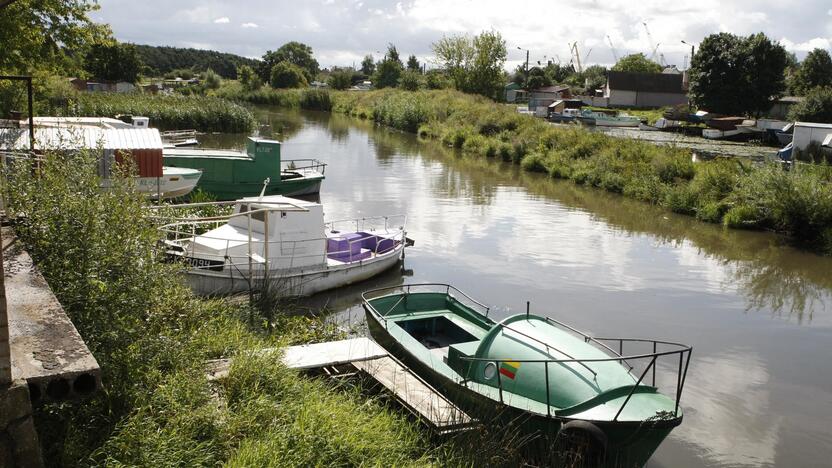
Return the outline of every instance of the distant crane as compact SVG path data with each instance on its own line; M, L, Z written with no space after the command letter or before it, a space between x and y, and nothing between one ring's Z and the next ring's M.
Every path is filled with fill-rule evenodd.
M583 58L584 64L588 63L588 59L593 49L594 48L590 48L588 52L584 55L584 60Z
M569 44L570 48L570 52L573 56L577 66L576 70L578 73L582 73L581 59L578 48L577 41L576 41L571 44Z
M606 36L606 37L610 46L615 62L618 62L618 55L611 39L609 35Z
M647 35L649 46L653 48L652 52L649 58L656 63L657 60L657 51L661 43L655 43L655 46L653 46L654 42L646 21L642 23L645 29Z

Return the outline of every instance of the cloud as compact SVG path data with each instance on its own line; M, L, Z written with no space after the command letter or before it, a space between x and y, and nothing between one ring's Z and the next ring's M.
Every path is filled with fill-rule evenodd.
M650 54L656 44L669 63L681 65L691 50L680 41L698 43L707 35L724 31L744 35L761 31L793 48L801 59L808 47L832 40L832 25L823 13L830 9L828 0L804 0L798 10L778 0L758 0L750 10L745 0L699 0L695 7L664 0L641 0L637 11L628 0L575 0L565 3L548 0L525 0L522 10L535 14L507 14L505 0L354 0L303 2L284 0L250 0L243 2L180 0L173 7L169 1L147 0L141 3L124 0L101 0L97 17L110 24L116 37L123 41L160 45L182 46L186 42L204 43L215 49L247 56L259 56L290 41L299 41L310 45L322 66L347 65L369 53L384 50L390 41L405 55L414 54L422 59L432 56L431 44L446 34L473 34L492 29L502 34L508 45L508 68L525 60L525 53L517 50L517 45L531 50L531 63L551 59L570 62L569 43L577 40L583 63L588 53L588 62L608 65L614 62L613 53L606 39L609 34L619 56L639 52ZM243 15L257 19L258 35L248 31L254 26L236 27L217 37L215 23L223 24ZM558 27L554 18L574 18L568 28ZM648 22L651 40L643 25Z
M240 26L243 28L257 28L259 27L258 24L251 22L246 22L248 23L244 23Z

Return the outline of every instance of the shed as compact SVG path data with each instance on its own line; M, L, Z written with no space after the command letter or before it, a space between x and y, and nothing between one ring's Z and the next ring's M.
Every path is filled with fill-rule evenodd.
M86 126L63 127L40 127L35 129L35 151L41 153L45 151L77 151L86 149L103 151L99 160L99 173L103 178L110 175L113 161L121 161L124 157L129 155L135 160L139 177L162 177L162 159L163 145L157 129L117 128L102 128ZM25 151L29 149L29 129L0 129L0 149Z
M653 108L678 105L688 103L688 98L683 88L683 75L673 73L638 73L610 71L608 75L607 83L605 88L604 97L609 99L609 107L634 107Z

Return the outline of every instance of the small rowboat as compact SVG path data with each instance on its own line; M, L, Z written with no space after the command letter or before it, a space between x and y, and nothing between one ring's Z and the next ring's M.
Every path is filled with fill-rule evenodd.
M488 308L448 285L428 284L378 289L364 293L364 306L370 333L377 342L459 406L485 422L491 416L508 417L515 421L522 418L524 429L554 436L555 441L580 435L594 455L605 464L619 466L642 466L672 429L683 421L679 403L692 348L682 344L648 339L596 338L553 319L528 313L516 315L497 321L490 318ZM667 366L658 367L656 363L669 364L675 377L661 381L675 383L675 399L660 392L656 385L656 370L667 371ZM625 354L625 347L639 352Z

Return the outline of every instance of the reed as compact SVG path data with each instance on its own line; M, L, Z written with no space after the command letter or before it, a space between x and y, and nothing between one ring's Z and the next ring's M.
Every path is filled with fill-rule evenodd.
M118 114L125 114L150 117L151 125L163 130L192 129L205 132L246 133L254 129L256 121L251 111L241 105L222 98L208 96L157 95L134 93L77 93L63 105L54 107L51 111L53 115L113 117Z

